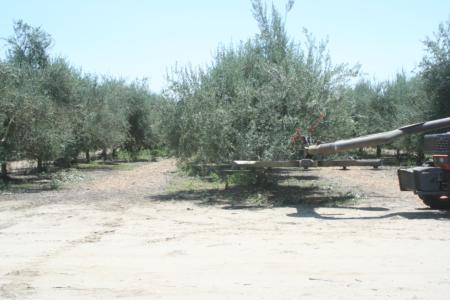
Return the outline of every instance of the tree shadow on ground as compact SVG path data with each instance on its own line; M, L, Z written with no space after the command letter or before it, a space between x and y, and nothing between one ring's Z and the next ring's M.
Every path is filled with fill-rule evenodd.
M65 174L68 174L73 171L81 172L85 174L89 173L90 175L98 173L99 174L106 174L115 171L129 171L134 169L142 162L140 161L131 162L119 161L93 161L90 163L81 163L73 164L71 168L58 167L56 166L49 167L45 173L39 173L34 169L29 169L12 172L8 174L7 180L0 179L0 192L7 193L21 194L22 193L37 193L51 191L59 189L62 185L74 183L69 179L65 178ZM84 175L79 175L81 179Z
M319 177L314 175L291 175L287 174L287 175L280 174L276 174L271 176L274 180L274 181L278 182L281 181L286 180L287 176L289 179L300 180L319 180Z
M308 188L293 186L276 186L262 188L242 187L238 186L226 189L181 190L176 192L151 196L147 197L147 199L159 201L191 201L196 202L201 205L226 205L225 209L253 208L257 207L260 208L278 206L289 206L295 204L314 204L320 206L328 206L354 199L354 195L330 195L318 188Z
M396 217L400 217L408 219L425 219L446 220L450 220L450 211L446 210L435 210L427 208L417 208L416 211L396 212L392 212L375 216L369 216L347 217L345 215L345 210L358 210L376 212L390 211L389 209L381 207L356 207L336 206L334 209L342 210L342 212L326 213L320 213L316 210L321 206L314 206L310 205L308 206L296 206L297 211L296 213L288 214L289 217L304 218L313 218L332 221L353 220L378 220Z
M354 199L353 194L333 191L323 186L317 184L319 177L306 175L292 175L287 172L282 171L275 174L271 174L270 182L263 185L246 185L240 186L236 185L228 188L186 188L163 194L150 196L146 199L160 201L189 201L194 202L199 205L220 205L224 209L257 209L281 206L289 206L301 204L308 205L326 206L335 205ZM208 182L209 178L203 178L204 182Z
M319 177L311 175L301 175L287 171L281 171L271 175L271 182L263 186L233 186L229 188L205 188L183 189L163 194L145 197L153 201L189 201L199 205L214 205L219 206L223 209L232 210L244 209L248 210L263 209L274 207L292 207L298 211L288 215L288 217L304 218L315 218L321 220L335 221L350 220L378 220L396 217L411 219L427 219L446 220L450 219L450 211L441 211L424 208L413 211L392 211L386 207L370 207L352 206L356 199L354 195L338 188L331 188L320 183ZM348 211L365 211L373 214L366 216L355 216ZM332 213L319 212L318 209L326 207L333 208ZM208 177L204 179L205 183L209 181ZM375 197L387 197L378 195Z
M51 185L52 176L47 173L45 174L38 174L16 175L9 175L7 181L0 181L0 191L3 191L13 193L37 193L45 191L49 191L54 189Z

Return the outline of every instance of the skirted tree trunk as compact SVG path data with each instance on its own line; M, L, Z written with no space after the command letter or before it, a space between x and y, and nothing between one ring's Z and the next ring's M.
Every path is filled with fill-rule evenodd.
M37 161L37 172L40 173L44 172L45 170L42 159L40 158L38 158Z
M376 150L376 154L377 158L380 158L381 156L381 146L377 146Z
M422 151L418 151L416 159L416 164L420 166L421 165L422 165L425 159L425 156L423 151L421 150Z
M357 153L358 157L363 157L364 155L364 150L361 146L359 149L358 147L358 152Z
M90 154L89 150L86 150L85 153L86 163L90 163L91 161Z
M104 161L108 160L107 159L107 150L105 147L102 151L102 154L101 155Z
M112 153L112 157L113 159L117 159L118 155L117 154L117 149L115 148L113 148Z
M7 168L7 164L6 162L2 162L1 165L1 169L0 180L1 178L4 182L8 181L9 177L8 176Z

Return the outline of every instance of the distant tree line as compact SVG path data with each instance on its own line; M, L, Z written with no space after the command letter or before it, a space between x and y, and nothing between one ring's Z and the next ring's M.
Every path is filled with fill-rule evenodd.
M304 40L300 42L290 39L285 29L285 16L273 7L268 9L260 0L252 0L253 12L260 32L246 41L218 49L211 64L203 68L176 68L169 76L169 87L160 95L151 93L143 79L128 83L120 79L87 74L69 64L65 59L49 56L52 38L40 28L34 28L21 21L14 23L14 34L6 40L8 50L6 59L0 62L0 160L2 164L2 174L6 176L6 162L21 159L35 159L41 172L44 168L44 162L57 160L67 166L82 154L88 162L92 151L103 151L104 155L122 148L134 154L141 149L165 147L182 161L209 162L224 162L236 159L273 160L297 158L300 152L291 144L291 136L299 128L317 140L328 141L378 132L421 121L450 116L450 20L441 24L435 35L424 42L427 51L417 74L411 78L400 72L393 81L375 82L361 79L358 67L332 63L325 42L316 41L306 30ZM393 148L422 155L420 137L413 136L394 142ZM289 0L286 13L292 8L294 2Z

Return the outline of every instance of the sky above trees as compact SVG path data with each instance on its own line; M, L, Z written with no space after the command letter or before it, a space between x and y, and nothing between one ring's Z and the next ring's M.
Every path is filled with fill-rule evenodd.
M73 65L82 67L85 71L124 77L130 79L145 77L149 79L151 90L158 92L165 87L165 75L176 64L197 66L207 64L214 60L212 56L219 44L226 45L245 40L258 32L257 24L252 16L251 2L241 0L219 1L194 0L190 1L146 1L142 0L90 1L86 0L70 1L42 0L37 1L11 0L2 2L0 13L0 37L11 37L13 21L21 19L33 26L40 26L53 37L52 54L67 57ZM424 54L423 40L435 32L439 24L450 17L450 4L444 0L359 1L355 0L333 1L320 0L316 1L297 0L294 7L287 17L286 27L289 34L296 41L304 41L302 28L306 28L318 39L329 39L329 49L334 63L361 63L363 71L369 79L385 80L393 78L397 72L403 69L407 72L414 71ZM0 41L0 57L4 59L6 50L5 43ZM286 1L273 1L282 12Z

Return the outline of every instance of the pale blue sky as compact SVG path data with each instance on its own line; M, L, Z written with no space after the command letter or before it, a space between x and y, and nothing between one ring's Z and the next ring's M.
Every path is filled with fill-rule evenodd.
M211 62L213 54L218 45L247 39L257 33L257 25L253 18L250 0L230 0L226 1L198 0L183 1L105 0L0 0L0 38L12 35L12 21L21 19L33 26L39 26L52 35L54 42L52 54L66 57L73 65L82 67L84 71L125 77L129 79L147 77L150 82L150 88L156 92L165 86L165 75L175 63L182 65L191 64L195 66ZM416 68L424 53L423 40L437 30L438 24L450 18L450 0L444 0L358 0L342 0L338 1L324 0L297 0L287 20L287 28L289 35L298 41L303 39L302 28L306 28L318 39L329 38L329 49L334 63L359 63L369 79L387 80L403 69L408 72ZM275 4L283 12L286 1L275 0ZM0 49L0 57L4 57L5 48L3 42Z

